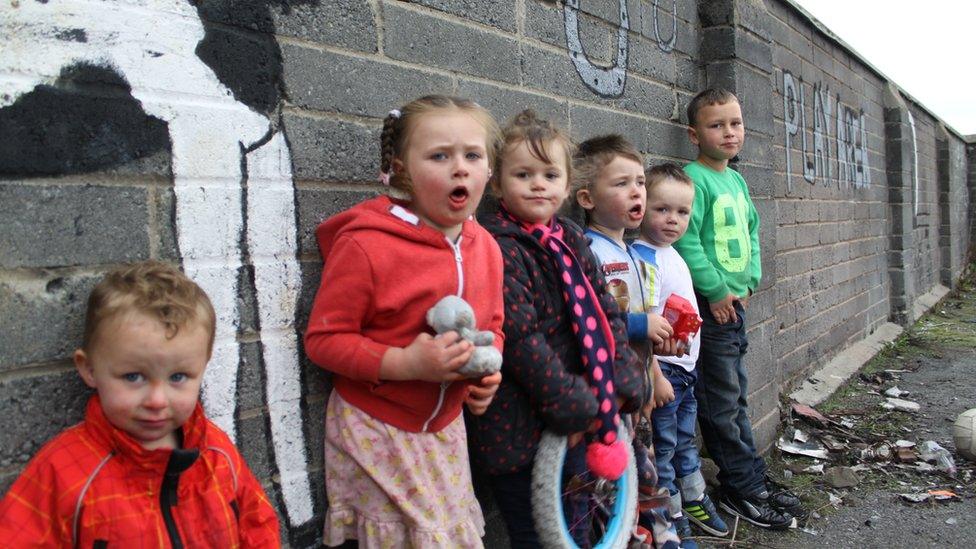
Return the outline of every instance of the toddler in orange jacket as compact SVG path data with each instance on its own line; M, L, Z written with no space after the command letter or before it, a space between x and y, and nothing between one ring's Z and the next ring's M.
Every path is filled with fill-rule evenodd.
M207 419L199 402L199 389L213 347L215 312L205 292L174 267L159 262L145 262L111 272L93 289L88 301L83 344L72 356L83 381L98 392L88 402L84 421L60 433L36 454L0 503L0 538L6 547L279 547L279 521L266 495L227 435Z

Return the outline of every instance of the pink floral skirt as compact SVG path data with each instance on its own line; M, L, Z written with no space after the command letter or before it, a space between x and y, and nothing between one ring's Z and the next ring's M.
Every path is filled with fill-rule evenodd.
M361 548L391 548L482 547L481 538L484 534L484 520L480 506L473 493L463 417L459 417L437 433L414 433L401 430L374 418L345 401L333 390L327 407L325 445L325 476L328 505L322 541L328 546L340 545L344 540L357 539Z

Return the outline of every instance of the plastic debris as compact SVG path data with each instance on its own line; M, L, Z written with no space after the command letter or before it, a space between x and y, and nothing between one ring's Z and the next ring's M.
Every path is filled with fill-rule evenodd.
M907 440L900 439L895 442L895 446L899 448L910 448L915 446L915 443Z
M955 517L951 517L945 520L945 524L950 525L955 525L959 522L958 521Z
M828 459L828 454L827 450L817 443L810 442L800 443L789 441L782 437L780 437L777 443L777 447L782 451L789 454L802 455L819 459Z
M929 499L930 495L926 493L902 493L898 495L908 501L914 503L920 503L925 501Z
M800 527L799 530L812 536L818 536L819 532L813 529L805 527Z
M824 472L824 479L827 484L834 488L847 488L855 486L860 482L860 479L850 467L840 466L828 468Z
M895 398L888 397L885 402L881 403L882 407L887 409L912 413L917 413L920 409L920 405L916 402Z
M838 507L843 503L843 499L840 497L832 493L828 493L829 499L829 503L834 506Z
M809 466L802 469L801 472L807 473L818 474L823 474L824 470L824 464L820 463L813 465Z
M808 436L801 430L797 429L794 433L794 438L793 436L794 441L801 443L806 443L808 440Z
M934 463L937 468L941 471L954 476L957 470L953 459L949 451L944 448L934 441L929 440L922 443L919 447L919 455L922 460Z
M895 451L895 458L897 462L904 463L912 463L917 461L918 457L914 450L910 447L898 447Z
M822 414L810 406L794 402L792 405L792 411L799 416L825 426L829 420Z
M820 440L827 449L831 451L842 451L848 449L848 445L839 441L837 438L828 434L824 434L819 436Z
M891 459L893 454L892 448L887 444L883 443L873 447L861 450L859 454L860 459L864 460L883 461L887 461Z
M896 398L910 394L908 391L904 391L900 389L896 386L894 386L884 391L884 395Z
M950 490L929 490L927 493L932 497L937 500L941 500L962 499L956 493Z

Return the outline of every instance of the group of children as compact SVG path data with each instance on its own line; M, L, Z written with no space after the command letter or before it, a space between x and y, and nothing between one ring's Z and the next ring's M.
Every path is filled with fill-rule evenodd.
M532 517L532 464L543 430L568 436L567 469L618 469L622 417L631 417L640 495L636 537L655 547L691 547L689 521L718 537L729 531L706 492L694 439L696 419L707 451L719 468L722 508L766 528L788 528L803 511L796 496L771 482L754 445L746 402L746 306L760 279L758 219L743 178L727 164L743 146L744 130L738 98L726 91L711 89L696 96L688 106L689 136L701 154L684 169L668 163L645 170L641 153L621 136L601 136L575 145L561 129L525 110L501 131L487 111L472 101L446 96L425 96L389 113L382 131L380 178L391 190L324 221L316 232L325 267L303 342L308 358L334 375L325 421L325 480L328 502L322 541L332 547L354 539L360 546L477 547L484 534L484 518L472 487L472 467L484 475L506 524L512 548L540 545ZM149 262L111 273L94 290L88 304L84 342L73 358L84 382L96 389L82 423L60 434L37 454L0 503L0 538L14 546L38 544L100 547L128 541L154 546L277 547L279 524L267 497L228 438L204 416L197 397L213 340L215 316L206 294L173 267ZM465 299L503 357L501 372L468 380L458 373L476 347L455 331L433 336L425 313L447 294ZM686 298L703 322L699 336L680 339L662 313L670 295ZM559 213L570 199L585 211L586 231ZM499 206L474 219L483 195L489 187Z

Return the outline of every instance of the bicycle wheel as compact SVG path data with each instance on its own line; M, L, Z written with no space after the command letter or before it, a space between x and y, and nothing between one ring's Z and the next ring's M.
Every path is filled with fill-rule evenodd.
M567 448L567 438L547 431L543 433L533 466L532 490L533 518L539 538L544 547L554 549L572 549L580 547L574 538L585 537L584 546L599 549L624 548L630 539L635 522L637 503L637 479L635 459L627 430L621 427L620 438L625 441L628 454L628 464L622 476L615 481L594 478L584 469L581 474L566 474L565 467Z

